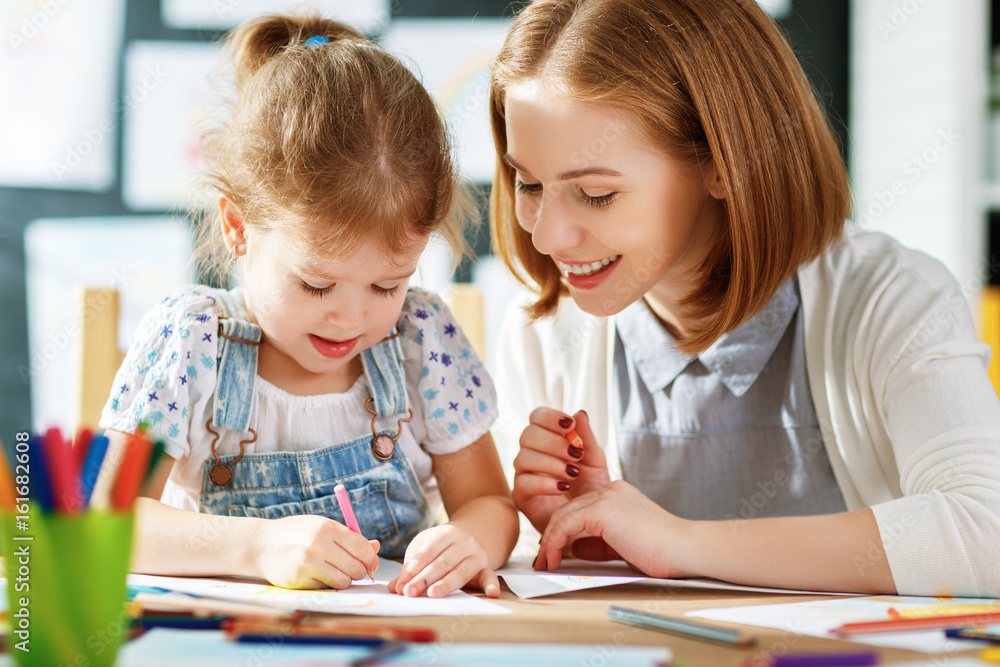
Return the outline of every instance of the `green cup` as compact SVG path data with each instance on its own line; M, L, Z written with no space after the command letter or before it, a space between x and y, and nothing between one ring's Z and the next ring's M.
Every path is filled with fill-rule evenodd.
M7 642L7 651L21 667L106 667L113 664L119 647L130 626L125 612L126 580L131 553L133 514L91 510L73 516L44 512L33 502L27 515L12 515L6 510L0 515L7 580L8 613L11 629Z

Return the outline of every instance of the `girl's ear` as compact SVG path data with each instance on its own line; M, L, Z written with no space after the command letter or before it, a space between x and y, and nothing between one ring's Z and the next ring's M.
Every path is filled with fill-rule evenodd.
M703 165L702 170L705 183L711 196L716 199L722 200L726 198L725 190L721 179L716 168L714 160L710 159Z
M246 251L246 240L242 213L236 205L225 195L220 195L218 202L221 214L222 230L227 248L231 250L235 248L236 255L243 255Z

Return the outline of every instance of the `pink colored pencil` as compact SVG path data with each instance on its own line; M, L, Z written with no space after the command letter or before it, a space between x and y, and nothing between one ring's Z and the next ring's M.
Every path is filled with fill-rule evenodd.
M361 531L352 507L346 487L342 484L337 484L334 488L334 492L336 496L346 524L350 530L360 535ZM374 579L373 574L369 571L369 576L374 584Z

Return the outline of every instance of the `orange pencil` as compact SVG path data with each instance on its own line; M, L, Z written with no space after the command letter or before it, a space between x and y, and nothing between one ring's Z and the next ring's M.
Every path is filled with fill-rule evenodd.
M15 502L16 495L14 487L14 480L10 469L5 450L0 441L0 508L6 511L13 512L15 508Z
M892 618L883 620L847 623L829 631L842 637L863 634L915 631L929 629L941 629L984 625L1000 622L1000 609L999 611L956 615L946 615L912 618Z
M582 439L575 430L570 430L565 437L569 440L570 444L582 450L583 448L583 443Z
M139 493L150 459L152 451L152 445L148 439L140 435L131 435L127 441L126 450L111 496L111 506L114 510L125 511L131 507Z

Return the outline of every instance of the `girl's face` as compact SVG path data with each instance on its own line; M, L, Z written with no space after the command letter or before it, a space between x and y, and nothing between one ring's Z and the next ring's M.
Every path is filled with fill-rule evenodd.
M397 323L410 280L427 240L416 241L399 256L390 257L375 244L367 240L354 252L334 260L305 256L295 250L283 233L273 231L248 235L245 285L248 304L264 335L264 343L275 350L290 378L348 373L360 353L384 339Z
M609 107L574 100L534 78L509 87L506 96L507 161L516 171L516 216L521 227L531 234L534 247L555 261L574 300L583 310L596 315L612 315L644 296L661 318L676 324L670 314L693 286L694 271L705 256L722 219L722 190L713 168L693 165L671 158L653 146L639 129Z

